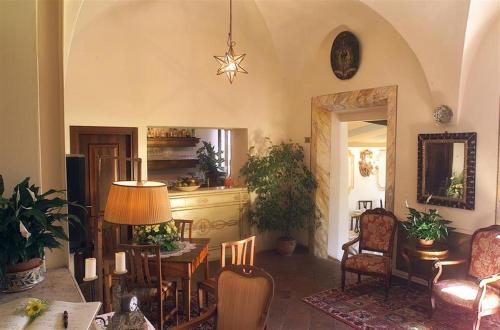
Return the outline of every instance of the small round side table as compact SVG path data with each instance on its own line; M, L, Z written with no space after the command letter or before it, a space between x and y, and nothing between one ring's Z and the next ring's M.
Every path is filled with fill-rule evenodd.
M408 268L408 284L411 284L412 272L411 258L415 258L421 260L435 261L439 260L443 260L448 258L449 254L448 246L443 243L436 243L429 247L425 247L421 246L416 243L403 243L402 256L405 260ZM432 289L433 271L432 266L429 273L428 284L429 289Z

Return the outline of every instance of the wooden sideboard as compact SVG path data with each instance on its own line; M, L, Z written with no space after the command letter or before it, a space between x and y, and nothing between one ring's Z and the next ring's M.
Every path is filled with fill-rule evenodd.
M248 235L247 214L249 199L248 189L244 188L201 188L192 192L182 192L175 190L169 191L169 196L174 219L183 219L194 220L192 237L210 238L209 251L209 260L216 260L220 258L220 243L227 241L237 240Z

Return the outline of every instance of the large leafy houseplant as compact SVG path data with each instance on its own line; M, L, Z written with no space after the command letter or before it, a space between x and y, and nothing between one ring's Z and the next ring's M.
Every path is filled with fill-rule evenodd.
M304 158L303 148L298 143L288 143L272 144L268 139L269 143L263 154L256 154L254 148L250 149L248 160L241 170L241 174L246 180L247 187L250 192L255 192L256 196L253 206L249 214L249 221L261 231L279 231L282 235L281 240L294 241L290 232L295 229L302 229L307 224L314 224L318 217L313 192L317 185L316 181L312 173L303 162ZM280 251L280 241L278 241L278 250L284 254L290 254ZM292 253L295 245L293 242Z
M61 226L62 222L68 222L72 224L80 223L78 218L66 212L65 208L68 204L79 206L60 197L54 196L63 192L51 189L41 194L39 187L29 184L29 177L25 179L14 187L12 195L4 198L4 182L0 174L0 278L4 277L8 267L37 258L43 259L45 255L45 248L53 249L61 247L60 240L69 241L68 237Z
M409 207L406 202L406 206L409 212L407 217L407 221L403 221L402 224L403 228L407 231L408 237L420 240L421 244L426 245L432 244L435 241L443 239L447 237L449 233L454 228L447 226L452 222L442 218L437 209L430 209L423 211L419 211L413 208ZM426 240L429 243L425 243ZM428 200L430 200L430 196Z

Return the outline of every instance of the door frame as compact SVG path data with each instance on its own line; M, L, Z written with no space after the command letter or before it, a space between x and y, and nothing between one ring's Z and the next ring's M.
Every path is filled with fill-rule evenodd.
M70 152L73 154L77 154L80 146L78 137L85 134L90 135L96 134L107 135L129 135L131 140L131 158L138 158L138 127L117 127L95 126L70 126Z
M79 137L83 135L122 135L130 137L130 151L131 155L124 157L138 158L138 127L117 127L95 126L70 126L70 150L72 154L80 154L80 141ZM92 237L95 245L93 253L97 260L97 274L98 276L97 283L94 289L95 293L95 298L99 301L104 301L104 297L107 296L103 288L104 280L103 275L103 257L102 234L93 233L98 237ZM94 226L98 232L102 232L102 227ZM134 174L133 165L131 167L131 172L132 178ZM85 175L88 175L87 168ZM100 215L97 213L97 220ZM139 172L142 169L138 169Z
M357 116L363 115L364 120L369 119L368 114L375 113L378 117L378 113L381 109L386 115L387 120L386 169L385 208L392 212L394 207L396 159L397 93L398 87L394 85L324 95L312 97L311 102L311 171L318 182L318 186L315 192L315 201L321 215L319 226L309 231L309 249L314 255L324 258L328 258L328 238L330 226L335 224L334 220L341 221L340 219L333 219L333 210L331 204L333 187L330 179L334 172L333 167L339 165L332 163L332 139L332 134L337 131L331 114L347 116L353 113ZM340 246L344 243L335 242Z

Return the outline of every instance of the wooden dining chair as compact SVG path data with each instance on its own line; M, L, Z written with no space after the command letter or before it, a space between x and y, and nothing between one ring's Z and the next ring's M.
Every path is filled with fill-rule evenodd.
M128 259L128 273L125 282L126 290L138 297L141 310L149 320L157 324L159 329L163 329L165 322L174 318L177 325L178 321L178 291L175 282L166 281L162 279L160 245L140 245L120 244L119 249L126 252ZM164 309L167 298L172 298L174 307L166 313Z
M272 276L260 268L248 265L228 265L221 270L216 280L216 304L206 312L189 322L185 323L173 328L172 330L181 330L197 328L205 322L211 319L215 319L215 330L265 330L271 303L274 295L274 282Z
M255 246L255 236L252 236L238 241L225 242L221 243L221 268L226 267L226 249L231 249L231 265L249 265L253 266L254 262ZM215 295L216 283L216 277L204 280L198 283L198 304L200 312L204 305L204 303L208 306L208 293Z
M186 226L188 230L188 240L192 240L192 228L193 220L188 220L174 219L175 227L176 225L181 241L185 241L185 236Z
M360 209L369 210L373 208L373 201L369 200L359 200L358 203L358 209Z

